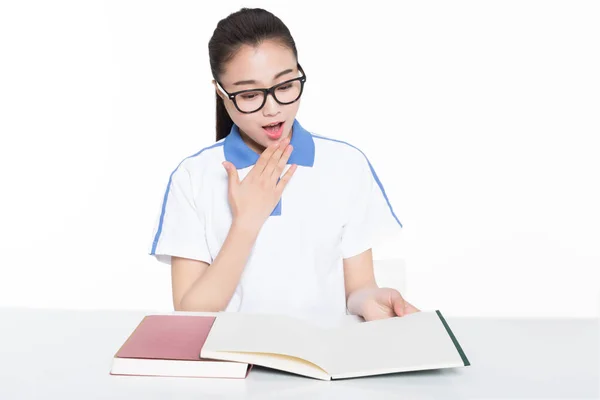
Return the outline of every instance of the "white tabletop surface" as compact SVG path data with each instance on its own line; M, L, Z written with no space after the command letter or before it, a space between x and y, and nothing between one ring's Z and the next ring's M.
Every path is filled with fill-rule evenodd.
M246 380L116 376L109 375L113 355L147 312L139 311L94 311L0 308L0 400L55 399L142 399L146 400L161 399L251 398L258 399L444 399L600 399L599 354L599 319L519 319L452 318L444 315L471 363L469 367L404 373L336 381L320 381L258 367L254 368Z

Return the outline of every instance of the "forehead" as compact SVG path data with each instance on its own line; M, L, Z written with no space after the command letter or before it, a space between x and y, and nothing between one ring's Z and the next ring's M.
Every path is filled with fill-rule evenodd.
M256 46L243 45L226 65L221 80L225 85L229 85L235 82L245 80L254 80L259 84L268 85L274 82L273 78L277 73L290 68L295 70L297 63L293 51L287 47L275 41L266 41Z

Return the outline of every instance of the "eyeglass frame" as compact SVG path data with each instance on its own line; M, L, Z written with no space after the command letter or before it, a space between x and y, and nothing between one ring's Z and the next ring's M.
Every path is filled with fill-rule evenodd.
M216 82L219 89L231 100L238 111L245 114L251 114L260 111L266 103L268 95L271 94L274 100L281 105L287 105L292 104L299 100L302 95L305 82L306 82L306 75L299 63L297 65L298 69L303 75L277 84L267 89L263 88L247 89L231 93L227 92L219 81L215 79ZM247 92L256 92L258 91L264 94L262 103L255 111L242 111L237 104L235 97L239 94ZM278 100L274 93L275 89L296 80L300 81L301 86L299 95L295 100L285 103Z

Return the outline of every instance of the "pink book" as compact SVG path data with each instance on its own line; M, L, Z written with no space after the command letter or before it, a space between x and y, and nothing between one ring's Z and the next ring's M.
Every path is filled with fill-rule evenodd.
M145 316L114 356L110 374L117 375L164 376L227 378L245 378L250 370L251 365L243 362L220 361L211 359L201 358L200 353L215 320L214 316L176 315L149 315Z

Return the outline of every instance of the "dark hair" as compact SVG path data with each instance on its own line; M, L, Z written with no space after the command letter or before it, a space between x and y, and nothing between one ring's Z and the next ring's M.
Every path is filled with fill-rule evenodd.
M218 81L225 68L225 64L232 59L240 48L244 45L259 46L264 40L276 40L293 51L295 57L298 58L296 45L287 26L277 17L271 13L261 8L243 8L231 14L219 22L208 44L211 71L214 79ZM223 99L216 92L216 140L218 141L226 137L233 126L233 122L227 112Z

